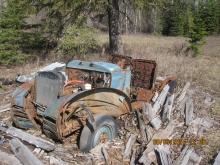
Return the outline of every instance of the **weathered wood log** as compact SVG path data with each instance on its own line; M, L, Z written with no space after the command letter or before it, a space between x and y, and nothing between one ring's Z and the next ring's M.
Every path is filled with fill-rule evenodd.
M189 148L188 144L187 146L184 147L179 156L176 160L175 159L174 165L178 165L181 164L181 163L183 160Z
M158 139L162 139L169 138L169 137L172 133L176 125L175 121L171 121L167 126L167 127L159 132L155 133L152 138L152 139L148 144L146 149L143 153L140 159L139 158L139 162L144 164L148 164L150 162L146 159L148 159L147 156L148 158L148 153L150 153L154 148L155 147L154 140Z
M18 138L33 145L34 145L39 148L43 149L47 151L51 151L55 149L55 147L54 143L48 141L38 137L34 136L23 131L14 127L5 128L5 127L0 126L0 130L10 135L11 136Z
M22 164L27 165L43 165L43 163L35 156L33 154L20 140L16 139L11 139L9 143L10 143L11 149L15 155L22 163Z
M126 146L123 156L124 161L125 160L129 159L127 160L130 160L131 150L132 152L132 147L134 144L136 140L137 136L138 135L131 134L127 143Z
M104 145L101 149L101 151L105 160L106 165L110 165L111 163L108 153L105 148Z
M144 141L147 141L147 137L145 129L145 125L142 119L141 120L141 115L139 111L137 111L137 113L138 123L141 135Z
M5 112L10 110L12 108L10 106L12 105L10 103L2 106L0 106L0 113Z
M51 157L50 155L49 160L50 165L67 165L69 164L65 162L59 158L56 158L52 156Z
M145 129L147 136L147 141L150 141L152 138L154 132L153 128L149 125L147 125Z
M215 159L215 161L213 165L219 165L220 163L220 151Z
M143 115L146 115L152 126L157 130L159 129L161 125L161 121L159 115L156 114L156 111L154 111L151 105L152 104L146 103L144 103L142 107L143 111Z
M23 165L21 163L14 155L6 153L0 150L0 164L13 165Z
M165 85L165 86L161 92L153 105L153 111L156 113L158 113L159 110L163 105L167 95L170 88L170 86L169 85Z
M202 157L201 157L194 152L192 152L190 156L189 160L193 162L192 164L195 165L199 165L199 164L202 159Z
M149 121L150 121L156 116L156 112L154 110L153 112L152 105L149 103L143 103L142 108L144 116L145 114Z
M133 149L132 154L131 160L130 161L130 165L135 165L136 157L136 149Z
M190 146L185 146L181 153L177 159L174 163L174 165L185 165L192 164L199 165L200 161L201 161L202 157L198 156L194 151L194 149L190 148L188 147Z
M166 102L164 106L162 117L162 121L165 122L166 120L170 121L172 110L174 99L174 94L172 94L172 95L167 97Z
M166 165L172 165L172 162L169 154L162 149L161 150L158 146L158 148L156 148L156 152L158 153L158 158L159 156L160 163L157 164Z
M12 108L7 108L3 109L0 109L0 113L5 112L10 110Z
M160 116L159 115L157 116L150 121L151 125L157 130L161 127L162 121L160 120Z
M151 99L153 103L156 101L159 95L158 92L155 92L155 93L152 99Z
M12 89L11 91L1 92L0 95L7 95L12 93L13 91Z
M177 104L179 104L184 98L186 94L188 89L190 86L190 82L187 82L184 87L183 89L177 98Z
M0 106L0 110L3 109L8 108L12 105L9 103L8 104L2 105Z
M185 107L185 124L188 125L192 122L193 118L194 105L193 104L192 99L191 99L188 97L185 104L186 104Z

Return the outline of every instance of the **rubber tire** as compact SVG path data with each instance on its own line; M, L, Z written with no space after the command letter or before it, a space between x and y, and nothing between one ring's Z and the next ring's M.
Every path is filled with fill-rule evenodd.
M93 148L95 147L94 142L95 139L94 139L98 131L100 131L100 128L103 128L103 126L107 126L110 131L111 135L108 135L108 137L111 136L111 139L108 140L111 140L117 136L117 125L115 119L112 117L107 115L103 115L102 114L94 116L95 120L95 124L96 126L94 131L91 129L90 129L88 125L85 125L81 133L80 138L79 147L82 152L88 152Z

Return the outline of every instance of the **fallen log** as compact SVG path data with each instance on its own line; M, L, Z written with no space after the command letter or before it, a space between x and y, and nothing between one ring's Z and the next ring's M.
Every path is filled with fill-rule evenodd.
M139 111L135 111L137 112L138 123L141 135L143 139L143 141L147 142L145 141L147 141L147 137L145 129L145 125L141 117L141 115Z
M136 154L136 150L135 148L132 152L132 156L130 161L130 165L135 165L136 156L135 158Z
M174 94L172 94L172 95L167 97L166 102L164 106L162 117L162 120L163 122L167 120L170 121L172 110L174 99Z
M104 146L101 148L101 151L105 160L106 165L110 165L111 163L109 156Z
M170 86L169 85L165 85L165 86L157 98L154 104L153 105L153 112L157 113L159 110L163 105L167 95L170 88Z
M3 152L0 150L0 164L13 165L23 165L21 163L14 155Z
M172 165L172 160L171 162L170 154L169 154L159 147L155 149L155 150L158 155L160 163L157 164L166 165Z
M192 100L188 97L185 103L185 124L188 125L192 122L193 118L194 105L193 104Z
M33 145L34 145L39 148L43 149L47 151L51 151L55 149L55 147L54 143L48 141L38 137L34 136L23 131L14 127L4 128L6 127L0 126L0 131L2 131L10 135L11 136L18 138Z
M161 127L162 121L160 120L160 116L157 116L150 121L150 122L153 127L157 130Z
M10 103L0 106L0 109L3 109L8 108L12 105Z
M159 132L155 133L152 138L152 139L148 144L146 149L143 153L139 160L139 162L145 164L149 164L148 154L153 150L155 146L154 141L158 139L162 139L169 138L173 131L176 125L175 121L171 121L167 126L167 127Z
M16 139L11 139L9 143L10 143L11 149L15 155L22 163L22 164L27 165L43 165L43 163L35 156L33 154L20 140Z
M177 159L174 163L174 165L185 165L192 164L199 165L200 161L201 161L202 157L198 156L194 151L194 149L190 148L188 147L190 146L186 146L186 148L185 146L181 153Z
M153 127L157 130L159 129L162 123L161 122L159 115L156 115L156 111L154 111L151 105L152 104L146 103L144 103L142 107L144 115L143 113L143 115L147 116L148 119Z
M186 94L188 89L190 86L190 82L187 82L184 87L183 89L177 98L177 104L179 104L184 98Z
M12 108L7 108L3 109L0 109L0 113L5 112L10 110Z
M131 150L132 152L132 147L134 144L136 140L137 136L138 135L131 134L127 143L126 146L123 157L124 160L130 160Z
M2 92L1 91L0 95L5 95L9 94L13 92L13 90L10 91Z

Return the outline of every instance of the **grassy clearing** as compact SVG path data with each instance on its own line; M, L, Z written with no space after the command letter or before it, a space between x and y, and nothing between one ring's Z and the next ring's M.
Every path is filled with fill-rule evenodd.
M186 38L182 37L163 37L159 36L137 35L123 35L122 39L124 47L124 54L135 58L139 58L156 60L158 64L158 74L161 76L172 74L176 75L181 85L187 81L193 82L202 87L211 93L220 95L220 37L210 37L206 38L206 43L203 48L203 55L193 58L190 56L186 56L186 51L188 44ZM108 36L105 34L100 34L98 37L100 45L107 45L108 41Z

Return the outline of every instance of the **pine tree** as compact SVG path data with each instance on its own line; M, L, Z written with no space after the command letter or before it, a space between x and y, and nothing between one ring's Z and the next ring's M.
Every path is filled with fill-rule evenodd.
M218 9L219 11L218 5L216 0L209 0L207 1L201 1L199 5L199 14L200 20L201 18L204 23L204 25L205 31L209 34L211 34L217 31L218 27Z
M183 29L184 23L184 16L183 5L182 1L178 0L173 2L168 2L166 8L168 9L165 13L163 20L163 34L168 35L176 36L185 34L184 33L184 27Z
M24 1L16 0L8 0L6 6L1 10L0 17L0 64L9 64L22 62L24 60L24 56L19 49L20 47L20 42L22 34L22 30L21 30L24 23L23 21L24 17L24 12L23 8L24 4L22 2Z

